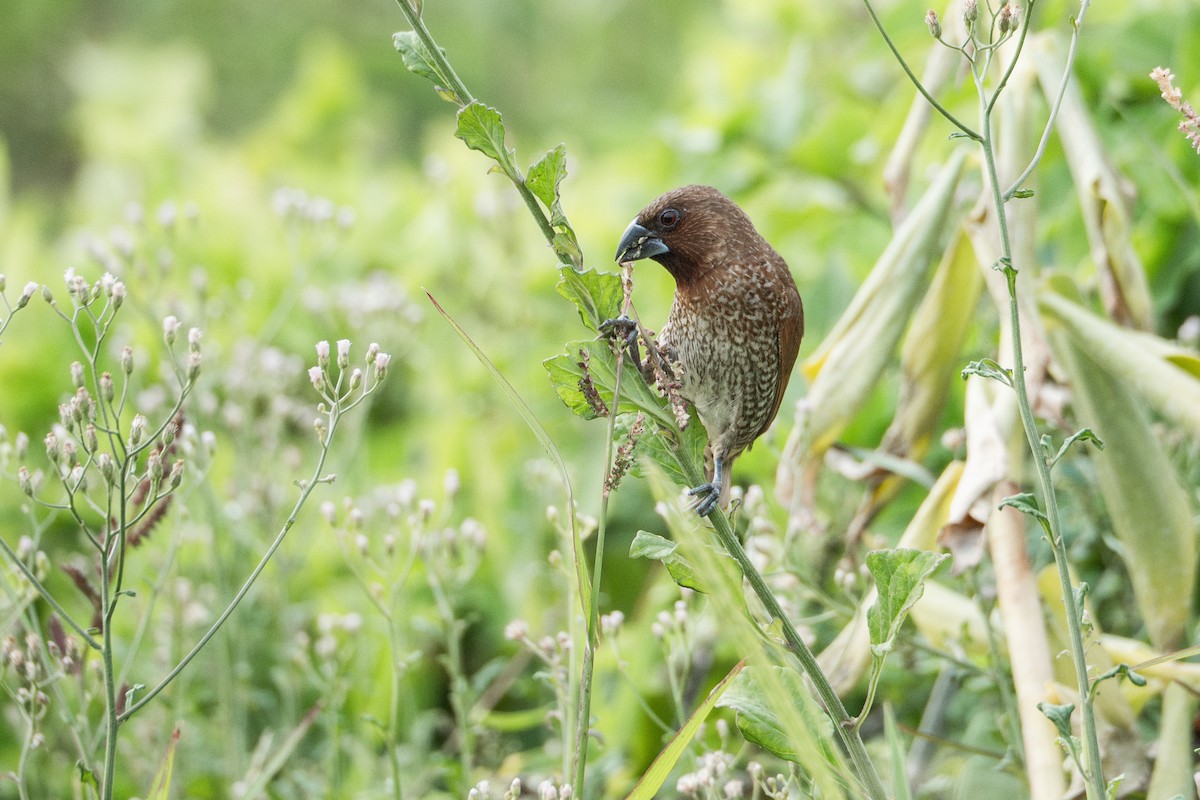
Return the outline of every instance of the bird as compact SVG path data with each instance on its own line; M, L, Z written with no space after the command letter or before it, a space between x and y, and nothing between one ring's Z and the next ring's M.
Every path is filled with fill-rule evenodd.
M615 260L622 264L649 258L659 263L673 276L676 288L668 317L659 334L658 346L680 369L681 396L692 404L707 433L706 482L689 490L699 516L707 516L715 507L727 505L734 460L770 427L778 412L793 370L804 331L803 303L787 263L761 235L745 212L717 188L692 184L662 194L639 212L622 235Z

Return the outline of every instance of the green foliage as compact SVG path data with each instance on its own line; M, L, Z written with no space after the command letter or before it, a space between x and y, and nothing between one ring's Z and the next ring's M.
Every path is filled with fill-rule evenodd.
M896 543L926 493L905 476L935 476L973 454L980 421L942 365L990 376L988 420L1000 426L994 464L1020 483L1012 504L1045 521L1003 399L1015 376L1005 352L1007 316L991 264L1019 266L1031 386L1040 393L1038 455L1054 465L1073 571L1090 589L1091 657L1111 646L1111 634L1157 644L1144 688L1091 675L1103 721L1165 765L1150 797L1190 791L1190 669L1160 651L1196 625L1190 587L1200 471L1195 414L1199 359L1185 323L1200 306L1198 160L1146 72L1158 63L1173 66L1186 99L1200 96L1189 59L1200 44L1197 8L1095 5L1085 22L1074 79L1081 100L1025 188L1012 192L1016 254L1006 263L984 234L992 213L976 203L980 165L968 158L927 251L880 283L867 277L951 148L940 120L907 150L909 181L898 188L887 169L913 95L871 29L846 23L846 9L816 3L700 4L669 0L640 7L636 26L612 4L427 2L423 20L445 46L431 49L415 31L384 37L405 22L393 7L339 15L310 0L251 13L225 0L197 8L112 2L99 21L84 3L17 0L0 29L0 164L0 387L0 537L11 549L0 570L0 639L52 641L52 615L29 575L86 625L92 606L63 570L98 558L68 517L31 514L19 467L56 479L42 442L76 392L68 366L78 345L39 295L43 283L64 303L63 273L119 276L131 289L122 325L99 358L111 364L125 343L139 352L129 411L163 410L162 317L203 328L205 361L188 413L184 486L156 534L132 553L111 635L132 657L112 693L138 702L202 636L270 544L317 449L306 369L316 340L378 341L395 355L390 379L333 446L327 473L266 573L213 640L119 738L114 795L148 795L169 759L174 795L227 796L237 784L274 797L461 797L486 777L496 798L512 782L568 781L587 604L583 550L592 550L605 432L581 380L612 407L616 354L597 329L622 311L621 276L581 268L606 262L629 215L666 187L711 182L735 197L793 267L809 312L803 359L818 353L865 280L888 314L864 314L856 354L824 360L832 450L772 490L808 387L798 371L774 429L737 462L733 528L791 619L818 652L854 625L872 582L854 569L868 548ZM764 615L708 527L655 514L643 475L664 474L657 500L674 510L678 486L696 483L706 435L694 417L680 433L674 409L625 359L618 433L638 410L648 417L632 470L610 503L598 613L626 615L597 648L586 797L623 796L646 774L667 794L720 751L726 779L765 791L767 775L795 795L860 796L847 765L830 763L839 749L781 642L782 620ZM1000 686L1022 649L981 647L991 576L986 559L969 580L939 572L890 643L889 663L869 680L883 703L889 761L924 759L914 797L954 782L982 799L1019 794L1018 780L987 752L1021 752ZM77 724L102 705L94 655L78 676L42 646L37 688L7 661L0 770L23 775L26 797L99 796L104 772ZM928 677L950 661L962 675L937 748L901 747L931 701ZM1050 89L1018 72L1004 116L1001 134L1035 129ZM635 270L637 312L650 329L666 317L671 278L649 263ZM910 8L880 9L901 53L917 66L935 44ZM930 272L946 241L987 292L950 291L933 305ZM1026 56L1034 57L1073 10L1038 6ZM748 654L753 664L726 694L747 707L707 708L707 691ZM936 97L974 129L977 102L968 86L948 83ZM911 413L926 449L890 450L881 434ZM1133 331L1105 294L1110 262L1143 327ZM983 464L971 463L957 505L993 506L986 490L966 497ZM657 614L683 601L690 620L656 636ZM478 353L448 332L420 289L435 296ZM936 366L909 384L910 355L934 355ZM1030 537L1034 572L1050 563L1043 538ZM41 690L48 706L17 703L19 689ZM693 736L670 738L700 715L709 722ZM1044 613L1063 604L1050 592L1033 599ZM845 696L858 702L867 686L850 677ZM13 315L27 281L40 289Z

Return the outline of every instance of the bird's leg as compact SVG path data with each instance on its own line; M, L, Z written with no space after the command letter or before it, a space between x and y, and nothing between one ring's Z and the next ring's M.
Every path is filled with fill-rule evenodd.
M622 341L639 372L644 371L638 344L639 327L637 322L624 314L618 317L606 320L600 324L598 329L601 334Z
M713 475L710 481L689 490L687 495L699 497L695 509L700 516L707 516L717 505L720 499L724 482L724 457L714 455L713 461L714 467Z

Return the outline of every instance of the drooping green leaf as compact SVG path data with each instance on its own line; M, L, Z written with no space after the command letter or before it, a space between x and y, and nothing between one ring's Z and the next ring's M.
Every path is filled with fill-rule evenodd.
M662 750L628 796L626 800L649 800L655 797L690 744L704 721L733 681L743 669L745 661L738 663L710 693L702 704L690 715L685 723Z
M831 721L815 702L797 671L776 666L747 668L719 704L737 711L737 725L747 739L783 759L800 764L812 765L814 753L820 753L823 758L832 760L831 746L834 734ZM803 725L789 724L789 716L798 713Z
M1037 708L1053 723L1060 736L1067 740L1071 735L1071 716L1075 708L1075 704L1053 704L1045 702L1037 703Z
M639 529L631 545L629 554L631 558L644 558L661 561L676 584L702 593L706 593L693 566L678 551L678 544L664 537Z
M475 100L458 111L456 137L461 139L469 148L480 152L494 160L507 172L511 161L511 153L505 146L505 131L501 115L498 111Z
M559 186L567 174L565 146L560 143L530 167L525 179L526 185L549 211L559 203Z
M1083 428L1070 436L1064 442L1051 460L1050 465L1052 466L1062 459L1073 445L1077 442L1089 442L1096 446L1099 450L1104 450L1104 442L1089 428Z
M707 444L707 435L693 409L689 409L689 425L681 432L675 426L659 431L659 435L643 441L641 452L644 460L652 462L662 469L672 482L679 486L696 486L703 482L704 451ZM687 465L696 465L699 469L694 472ZM635 469L635 474L640 474L640 467Z
M961 375L964 380L971 375L975 375L996 380L1008 386L1012 386L1012 379L1010 371L1002 367L992 359L982 359L970 363L962 369Z
M619 316L623 296L623 292L620 274L592 270L580 271L570 267L564 267L559 270L560 278L556 286L558 293L576 306L584 324L592 331L598 331L601 323Z
M929 551L905 548L888 550L878 550L867 553L866 563L875 580L878 594L876 604L868 611L868 628L873 652L883 653L891 646L910 609L921 597L926 579L949 555Z
M438 68L429 50L414 31L403 31L393 34L393 44L408 70L432 82L440 96L461 106L464 101L448 88L449 81Z
M997 507L999 509L1011 507L1036 519L1048 536L1052 535L1047 515L1038 507L1036 496L1030 492L1012 495L1001 500Z

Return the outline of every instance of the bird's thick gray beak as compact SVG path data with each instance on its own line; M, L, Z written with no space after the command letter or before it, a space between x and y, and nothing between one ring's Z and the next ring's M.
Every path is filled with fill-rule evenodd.
M617 250L616 259L618 263L628 262L668 253L669 249L663 241L646 228L634 221L624 232Z

